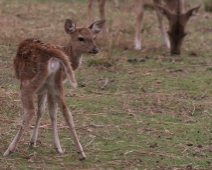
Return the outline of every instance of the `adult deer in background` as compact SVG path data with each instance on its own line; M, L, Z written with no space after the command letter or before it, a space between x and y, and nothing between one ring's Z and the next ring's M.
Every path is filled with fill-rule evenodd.
M48 43L44 43L39 40L34 38L27 39L19 43L16 55L14 59L14 66L16 78L20 80L20 96L24 112L23 121L17 134L4 154L4 156L8 156L14 152L20 140L30 121L35 113L35 110L33 102L33 98L36 93L38 106L36 123L30 140L30 145L35 147L38 134L38 130L41 118L45 110L45 103L47 98L48 110L51 120L53 128L54 144L57 152L62 153L62 151L58 135L57 126L57 104L59 105L71 133L74 139L75 146L80 160L85 159L85 155L76 133L73 118L65 101L63 85L66 79L68 80L73 87L77 86L73 70L76 70L81 63L82 54L97 54L99 50L95 43L96 34L100 32L106 21L103 20L95 22L87 28L76 28L76 24L68 18L65 23L65 32L70 35L70 39L67 45L63 47L58 46Z
M200 6L191 9L186 12L185 13L184 4L184 0L153 0L153 1L159 22L163 42L168 49L169 47L171 55L172 54L180 54L181 52L181 48L183 40L186 35L185 29L188 21L189 20L191 16L195 15L198 11ZM134 46L136 50L140 50L142 48L141 41L141 34L140 36L142 26L142 22L144 10L143 3L144 5L144 0L135 0L136 21L135 30ZM98 0L99 6L100 17L101 19L105 19L105 5L107 0ZM88 3L88 22L90 23L92 18L92 14L93 6L95 0L89 0ZM169 27L167 33L166 32L165 27L163 21L163 15L165 15L168 20L169 23ZM107 36L106 28L104 28L103 31L103 36ZM166 8L162 6L162 2L165 2L166 6ZM167 35L168 32L168 37Z

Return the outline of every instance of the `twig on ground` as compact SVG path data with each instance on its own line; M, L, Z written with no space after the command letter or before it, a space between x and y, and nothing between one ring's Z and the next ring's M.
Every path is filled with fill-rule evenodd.
M105 87L106 85L107 87L108 81L108 77L107 79L106 77L105 82L101 87L102 91Z
M96 138L93 138L89 143L84 146L84 148L88 147L90 144L91 146L91 144L94 140Z
M88 126L95 128L103 128L105 126L103 125L99 125L89 124Z
M192 102L193 108L193 112L190 114L193 116L196 109L195 110L195 106Z

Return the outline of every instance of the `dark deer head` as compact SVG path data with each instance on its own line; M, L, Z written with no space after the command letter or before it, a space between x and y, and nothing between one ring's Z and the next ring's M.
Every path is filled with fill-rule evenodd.
M160 11L163 15L165 15L168 20L169 24L169 28L167 32L169 36L170 42L170 51L172 55L179 55L181 52L181 48L184 38L187 34L185 30L186 30L186 26L189 19L197 13L200 7L200 6L193 8L184 13L179 11L175 12L171 11L168 9L158 5L158 7Z

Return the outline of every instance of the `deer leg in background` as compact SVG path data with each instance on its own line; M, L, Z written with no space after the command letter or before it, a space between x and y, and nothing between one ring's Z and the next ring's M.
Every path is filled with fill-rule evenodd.
M100 19L102 20L106 20L105 13L105 5L107 0L99 0L99 7ZM102 29L102 34L105 39L107 38L107 36L106 23Z
M119 1L117 0L113 0L116 8L119 8Z
M143 4L143 0L136 0L135 3L136 19L135 34L134 45L136 50L140 50L142 47L141 42L141 38L142 20L144 11Z
M158 5L162 5L162 1L160 0L154 0L154 4L156 13L158 18L160 30L161 30L162 40L164 45L169 49L170 49L170 42L166 32L165 27L163 21L163 16L159 10L157 6Z
M92 22L93 14L93 7L95 2L94 1L96 0L90 0L88 1L87 12L88 12L87 15L87 23L89 26Z

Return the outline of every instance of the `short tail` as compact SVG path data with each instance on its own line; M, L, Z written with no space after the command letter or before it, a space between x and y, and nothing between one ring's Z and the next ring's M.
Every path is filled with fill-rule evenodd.
M75 76L75 74L71 66L68 58L67 55L63 54L65 53L61 53L58 55L54 55L54 57L59 59L60 60L63 67L66 75L70 84L71 84L71 86L75 88L76 86L77 88L77 82Z

